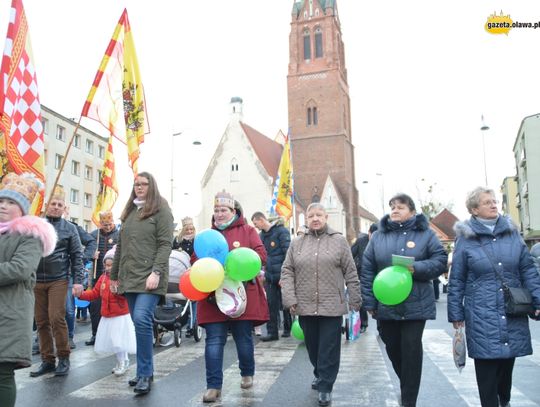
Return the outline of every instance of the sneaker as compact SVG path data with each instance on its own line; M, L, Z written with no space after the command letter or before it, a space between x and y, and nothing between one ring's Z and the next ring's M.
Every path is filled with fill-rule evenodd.
M73 338L69 338L69 345L70 349L76 349L76 344L74 342Z
M127 359L118 364L117 367L114 372L113 372L115 376L121 376L125 374L129 367L130 362L129 359Z

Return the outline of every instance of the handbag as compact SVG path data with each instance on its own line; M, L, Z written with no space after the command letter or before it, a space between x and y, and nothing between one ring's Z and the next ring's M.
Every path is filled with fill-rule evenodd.
M519 317L526 316L533 312L534 312L532 300L532 297L528 289L521 287L509 287L503 279L503 278L495 266L492 259L487 252L480 241L480 246L493 267L497 277L501 283L504 295L505 305L505 312L507 316L514 317Z

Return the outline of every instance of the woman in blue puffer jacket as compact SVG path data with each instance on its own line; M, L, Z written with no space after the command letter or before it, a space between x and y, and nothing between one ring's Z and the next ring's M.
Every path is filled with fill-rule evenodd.
M365 308L380 322L381 336L385 344L388 356L400 381L402 405L408 407L415 406L420 384L423 358L422 337L426 320L436 318L435 298L432 281L446 271L447 255L439 240L431 229L425 215L416 214L415 205L411 197L405 194L398 194L388 201L392 212L381 219L378 230L373 234L363 257L361 277L362 294ZM388 306L378 302L373 293L373 281L379 271L392 265L392 254L414 257L414 262L409 269L412 274L413 282L411 293L405 301L395 306Z
M536 315L540 314L540 277L526 246L518 231L509 218L499 215L494 190L478 187L467 196L466 205L471 217L468 221L457 223L455 227L457 237L448 291L448 319L456 328L465 325L467 345L469 356L474 359L477 382L482 407L509 406L513 368L516 357L532 354L531 340L527 317L506 317L502 284L502 279L510 287L525 287L531 292Z

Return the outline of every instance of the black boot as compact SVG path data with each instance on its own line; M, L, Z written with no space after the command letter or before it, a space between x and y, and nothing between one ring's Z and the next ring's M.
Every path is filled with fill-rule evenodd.
M151 377L140 377L138 382L134 388L134 392L141 395L146 394L151 391Z
M95 335L92 335L90 339L86 341L85 340L85 345L90 346L94 345L95 343Z
M38 377L44 374L55 371L55 365L54 363L46 362L42 362L37 371L30 372L30 376L33 377Z
M269 335L271 334L264 336L260 338L262 342L275 341L279 339L279 338L277 334L275 335Z
M139 378L140 377L136 376L134 377L128 381L129 386L134 387L132 386L136 386L139 380ZM153 381L153 376L154 375L150 376L150 381Z
M64 376L68 374L70 367L70 363L69 358L59 358L58 366L56 368L55 372L55 376Z
M318 397L318 405L321 406L326 406L330 405L331 401L331 392L319 392Z

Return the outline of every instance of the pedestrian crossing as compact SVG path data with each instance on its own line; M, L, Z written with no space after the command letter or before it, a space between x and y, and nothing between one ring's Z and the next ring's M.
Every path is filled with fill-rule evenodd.
M317 405L317 392L310 389L312 373L304 345L292 337L273 342L256 342L255 353L256 371L253 389L240 389L240 374L233 340L229 340L225 348L224 381L221 398L217 403L202 404L202 396L205 390L204 340L198 343L185 338L180 347L157 348L154 358L154 382L152 391L148 396L136 398L139 406L169 405L188 406L304 406ZM74 339L81 345L71 353L71 372L66 378L55 378L51 373L34 379L28 373L41 363L37 358L33 367L16 371L16 379L18 390L18 406L119 406L130 405L134 400L133 389L127 385L127 380L136 374L135 357L125 376L117 377L110 373L115 361L115 357L96 354L91 347L82 345L88 334L81 334ZM383 344L374 329L370 329L354 342L343 341L340 371L334 387L332 407L354 406L399 407L399 384L387 359ZM467 359L467 366L459 373L454 364L452 354L452 339L450 333L442 329L426 329L423 336L424 354L424 368L418 405L457 406L479 406L473 360ZM512 392L512 406L539 406L540 394L525 390L516 380ZM520 369L520 363L526 364L536 375L540 374L540 341L533 340L535 354L526 358L519 358L515 370Z

